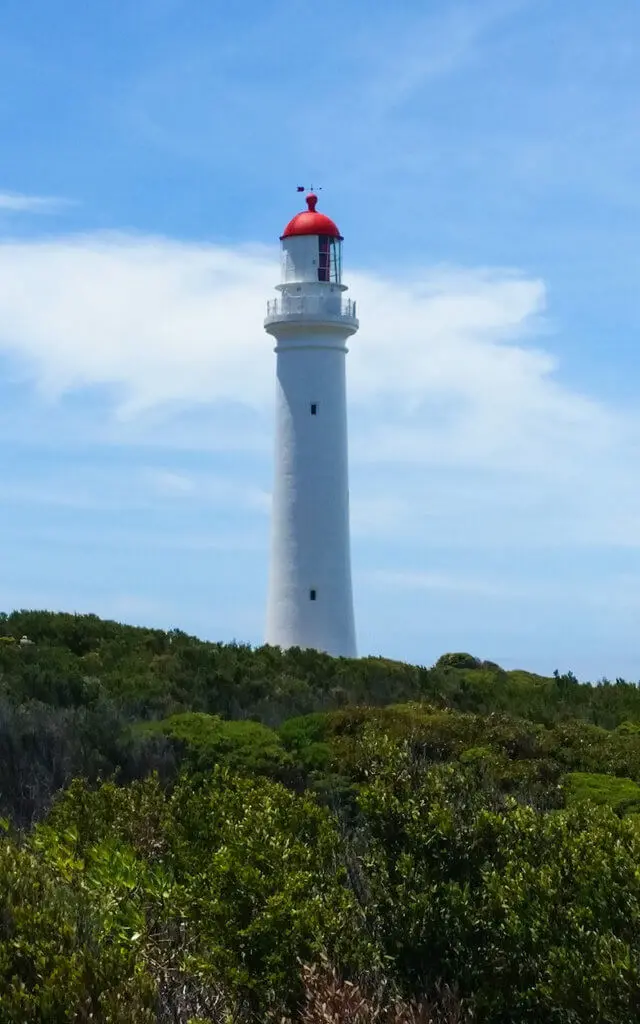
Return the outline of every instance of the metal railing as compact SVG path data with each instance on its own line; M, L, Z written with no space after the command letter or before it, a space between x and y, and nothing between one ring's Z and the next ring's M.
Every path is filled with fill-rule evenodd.
M267 302L267 319L275 319L291 317L306 316L332 320L356 320L356 302L350 299L344 301L338 296L290 296L284 295L279 299L275 299Z

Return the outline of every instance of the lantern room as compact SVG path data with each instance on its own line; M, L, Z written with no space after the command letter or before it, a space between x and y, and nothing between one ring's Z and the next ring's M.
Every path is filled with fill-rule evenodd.
M292 283L302 284L323 283L341 287L341 249L342 237L335 223L327 216L316 210L318 200L316 195L312 193L306 197L307 210L297 214L287 225L281 237L282 249L282 283L286 285Z

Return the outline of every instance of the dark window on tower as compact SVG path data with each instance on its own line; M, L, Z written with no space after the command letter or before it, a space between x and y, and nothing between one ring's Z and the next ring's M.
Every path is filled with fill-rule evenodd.
M310 411L313 416L317 415L317 403L311 403L310 407Z
M331 240L329 236L319 236L319 248L318 281L328 282L330 280L331 258L330 250L331 250Z
M315 589L310 589L309 594L310 600L312 601L316 601L317 593L316 589L314 588Z

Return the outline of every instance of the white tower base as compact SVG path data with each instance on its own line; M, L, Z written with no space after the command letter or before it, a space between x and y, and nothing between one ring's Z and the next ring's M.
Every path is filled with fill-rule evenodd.
M346 333L341 325L309 332L309 326L278 325L275 468L272 516L271 562L267 616L267 643L285 648L293 646L313 648L338 656L356 657L356 648L350 555L345 356Z

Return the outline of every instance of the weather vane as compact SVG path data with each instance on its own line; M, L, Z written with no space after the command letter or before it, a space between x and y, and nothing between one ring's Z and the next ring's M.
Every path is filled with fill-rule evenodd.
M308 188L305 186L297 186L297 192L304 192L306 191L310 192L314 192L322 190L322 187L316 188L312 185Z

